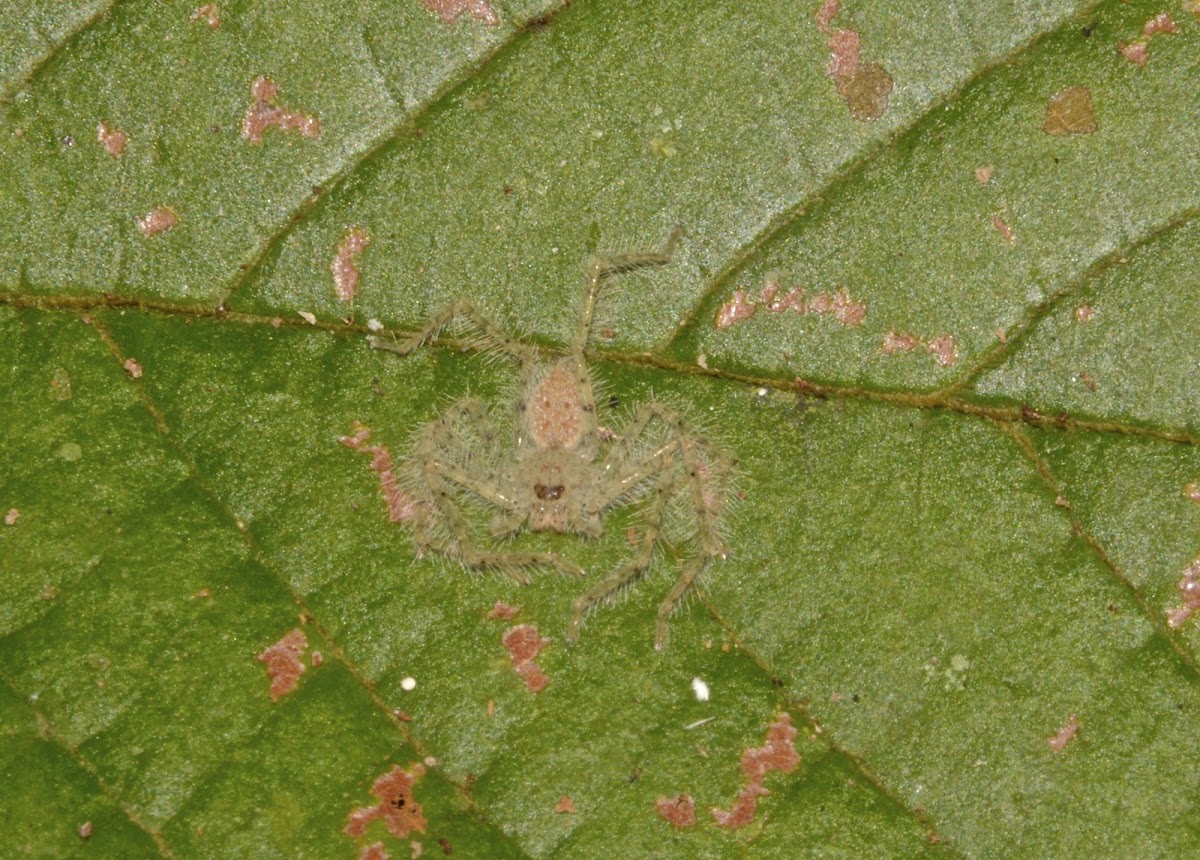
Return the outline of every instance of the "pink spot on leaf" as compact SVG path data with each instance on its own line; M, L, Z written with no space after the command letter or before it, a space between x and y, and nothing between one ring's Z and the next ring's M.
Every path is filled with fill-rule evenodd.
M4 518L5 525L12 526L17 522L21 514L17 508L10 508L7 512Z
M576 810L572 799L567 795L562 795L556 804L553 811L559 814L573 814Z
M205 23L210 29L218 29L221 25L218 6L215 4L204 4L196 9L192 12L189 19L192 23L201 22Z
M300 659L308 645L304 632L296 627L273 645L257 655L256 659L265 664L271 681L270 694L273 701L277 701L283 696L295 690L300 676L306 669Z
M490 620L509 620L519 613L522 607L510 605L498 600L485 617Z
M355 435L339 437L339 443L351 449L372 455L371 468L379 474L380 488L386 502L390 521L394 523L406 522L416 516L416 504L400 486L393 470L394 466L391 452L384 445L369 445L371 430L366 426L356 422L354 426Z
M1190 619L1200 606L1200 559L1197 559L1185 569L1177 586L1183 605L1172 609L1168 611L1168 625L1173 628L1179 628Z
M117 129L110 129L106 123L100 122L97 127L97 138L99 142L113 159L118 159L124 151L127 143L127 137L125 133Z
M949 335L943 335L929 342L926 346L927 351L934 355L941 366L952 366L957 362L958 357L953 336Z
M389 833L400 839L407 838L413 830L425 834L427 825L421 806L415 799L412 791L415 777L423 775L424 766L418 763L412 766L412 776L395 764L390 771L376 778L370 793L379 800L374 806L356 809L351 813L344 831L349 836L356 837L364 835L368 824L377 818L383 821Z
M319 120L312 115L290 110L276 105L279 92L279 86L266 77L260 77L254 81L251 88L254 101L244 117L242 135L253 143L261 143L266 130L272 126L284 131L298 131L304 138L315 139L320 135L321 129Z
M898 333L894 331L888 331L881 346L881 352L886 355L922 349L927 352L934 355L940 365L949 366L957 362L958 356L953 335L944 335L925 342L910 333Z
M888 355L900 352L907 352L919 348L922 344L919 338L909 333L897 333L894 331L889 331L885 337L881 349L884 355Z
M1095 309L1090 305L1085 303L1076 308L1074 312L1075 319L1081 323L1088 323L1096 314Z
M991 165L977 167L974 172L975 177L980 184L987 185L994 174L994 167Z
M997 214L992 217L992 225L1001 236L1010 244L1015 244L1015 234L1012 228L1001 215Z
M356 258L369 244L370 240L366 233L355 226L349 229L338 247L331 265L336 296L343 302L351 302L357 291L360 273L356 265Z
M390 860L390 856L385 849L385 847L382 843L376 842L362 848L359 856L359 860Z
M495 10L487 0L421 0L424 6L438 15L443 22L449 23L458 19L461 15L468 13L476 20L483 22L486 26L496 26L499 22L499 18Z
M718 826L732 828L744 826L752 822L756 811L757 798L769 793L763 786L765 776L769 771L791 772L799 765L800 759L792 742L798 731L790 725L790 716L783 712L769 728L765 744L761 747L748 749L742 753L741 770L747 781L729 811L714 808L710 810Z
M696 823L694 799L690 795L681 794L673 798L659 798L656 802L656 808L659 815L674 827L680 829L693 827Z
M178 217L170 208L159 206L143 217L139 218L137 224L139 232L145 237L151 237L175 227L179 221Z
M1058 730L1056 734L1046 739L1052 751L1057 752L1063 751L1069 742L1076 737L1079 729L1077 714L1070 714L1066 724Z
M514 671L523 679L528 690L535 693L545 689L550 680L536 663L535 659L542 649L549 645L551 640L541 637L535 625L519 625L508 630L502 637L502 643L509 652L512 660Z
M130 377L134 379L140 379L143 374L143 367L139 364L135 358L130 357L126 359L123 364L123 368Z
M873 121L879 119L886 111L890 94L894 87L894 80L883 66L873 63L860 63L861 35L853 30L833 28L831 22L838 14L840 5L838 0L826 0L816 16L818 28L827 36L830 59L826 67L826 75L834 81L838 94L846 104L852 117L861 121Z
M1179 29L1168 13L1163 12L1145 22L1141 36L1129 42L1122 41L1118 43L1118 49L1125 59L1138 66L1145 66L1148 60L1148 46L1150 41L1159 34L1179 34Z
M716 317L715 324L718 329L727 328L739 321L752 317L755 313L756 305L748 300L744 291L735 291L731 300L721 307Z
M1188 483L1184 488L1184 493L1187 498L1194 503L1200 504L1200 484L1192 483Z

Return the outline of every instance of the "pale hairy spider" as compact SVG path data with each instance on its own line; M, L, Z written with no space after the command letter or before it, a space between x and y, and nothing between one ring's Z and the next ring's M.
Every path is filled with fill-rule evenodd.
M523 531L569 533L594 539L604 533L603 515L620 506L638 505L641 513L640 535L630 532L634 558L576 599L566 641L575 642L587 611L615 596L645 574L661 549L680 559L681 573L658 610L655 647L664 648L669 618L713 557L727 557L719 526L730 463L677 410L653 401L636 409L624 433L617 435L598 425L595 390L585 357L601 286L612 276L669 262L682 231L677 226L660 252L597 256L590 263L584 301L569 354L557 360L539 361L539 349L504 333L467 301L456 301L412 335L395 342L372 337L371 347L407 354L434 338L456 319L472 346L517 360L520 379L512 447L506 446L483 403L471 397L457 402L416 434L415 445L401 472L400 481L414 503L413 534L418 552L437 552L470 568L496 570L527 584L529 568L544 566L583 576L581 567L555 553L520 552L495 543ZM478 544L463 507L481 503L494 509L489 547Z

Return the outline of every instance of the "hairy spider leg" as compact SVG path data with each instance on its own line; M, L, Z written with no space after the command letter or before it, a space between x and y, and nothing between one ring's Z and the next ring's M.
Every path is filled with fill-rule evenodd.
M636 567L643 558L648 562L654 543L663 539L661 523L666 504L682 487L688 490L696 524L695 536L700 550L684 560L682 573L658 609L655 643L656 650L665 647L669 618L686 596L712 556L726 557L726 548L716 528L720 505L712 498L728 472L729 464L720 453L705 450L688 424L676 411L651 402L639 409L622 439L615 445L601 467L605 477L597 484L596 494L587 513L596 513L633 492L645 481L657 477L655 495L649 507L647 539L653 539L650 548L642 547L634 562L580 597L574 605L570 641L575 637L588 610L636 578L645 567ZM671 436L648 456L631 461L639 439L656 419L666 424ZM677 451L681 457L684 475L677 475L673 456Z
M654 495L646 511L645 532L639 544L635 557L604 580L588 590L573 603L571 621L566 638L567 644L573 644L578 638L585 615L592 607L609 599L643 575L651 564L655 548L662 536L662 522L674 488L674 469L669 456L658 467L658 479L654 491Z
M572 345L571 368L577 389L584 421L583 445L588 456L594 456L598 448L598 424L596 416L595 391L584 355L590 337L601 287L611 277L650 267L664 265L670 262L682 234L682 227L676 224L661 251L593 256L589 266L585 296Z
M524 366L530 365L537 357L534 348L509 335L489 320L467 300L457 300L434 316L418 331L396 342L373 336L368 339L371 348L395 352L404 355L409 354L424 344L437 338L445 327L456 318L465 319L475 330L475 345L485 352L502 353L514 358Z
M453 451L457 438L454 430L461 417L469 419L482 439L495 439L495 433L481 403L467 399L456 404L423 429L415 451L415 462L420 466L412 471L421 485L419 496L425 498L445 523L449 537L440 534L427 517L418 517L414 524L414 538L420 548L434 550L472 568L493 568L524 585L531 581L524 568L545 565L579 577L585 573L579 566L553 553L507 552L479 549L471 538L470 530L454 498L453 485L457 485L503 507L511 508L513 504L490 476L474 475L459 464L447 461L443 452Z

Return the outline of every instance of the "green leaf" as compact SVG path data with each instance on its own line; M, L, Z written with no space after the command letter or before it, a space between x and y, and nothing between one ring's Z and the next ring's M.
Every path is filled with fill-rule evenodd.
M452 23L418 0L256 3L46 3L0 3L0 375L5 419L0 448L0 844L30 856L354 857L376 842L390 855L489 857L1193 856L1200 847L1194 820L1200 621L1185 620L1187 571L1200 552L1200 417L1193 394L1200 238L1200 137L1195 132L1200 25L1194 2L880 3L465 2ZM710 448L737 460L735 486L719 497L729 558L712 560L656 653L654 616L688 555L687 518L673 519L648 577L587 616L578 645L563 642L577 597L630 559L648 516L638 503L606 512L601 539L522 533L514 545L562 554L587 570L586 582L539 569L527 587L416 549L413 524L391 523L370 452L338 443L363 427L400 461L425 425L469 393L492 407L506 441L521 382L513 362L483 360L453 336L404 358L367 348L369 330L400 338L458 299L555 357L570 349L590 254L658 248L677 223L685 235L670 264L605 283L588 363L601 390L598 423L620 435L646 402L678 409ZM408 773L425 828L400 836L371 819L361 837L343 831L395 767ZM535 659L549 685L529 691L501 638L522 623L551 641ZM304 638L296 687L272 698L264 653L295 630ZM368 244L346 259L361 274L350 302L335 289L334 258L354 234ZM657 808L683 794L695 799L695 826L672 827ZM721 827L709 810L731 810L740 797L757 801L745 827ZM497 601L522 608L510 621L488 616ZM801 764L787 767L785 714Z

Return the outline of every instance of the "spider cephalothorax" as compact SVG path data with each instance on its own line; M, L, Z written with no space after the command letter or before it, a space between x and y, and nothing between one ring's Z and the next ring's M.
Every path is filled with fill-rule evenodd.
M673 408L651 401L637 409L624 433L618 436L598 426L593 383L584 357L601 285L612 275L668 262L681 232L676 228L662 252L601 257L592 260L584 305L569 355L549 363L539 362L536 349L502 332L466 301L456 302L407 339L395 342L372 338L371 346L407 354L437 335L453 319L469 324L479 348L506 354L519 362L521 379L511 446L503 445L486 408L476 399L461 400L421 430L402 477L415 506L414 537L418 550L441 553L469 567L495 569L526 583L530 567L547 566L582 576L580 567L556 553L523 552L479 545L462 506L479 501L495 509L490 528L493 537L511 536L523 530L600 536L605 512L631 503L642 508L642 534L635 541L635 558L575 600L568 641L576 639L586 613L637 580L649 569L657 548L668 541L682 550L682 573L659 609L655 647L664 647L668 619L712 557L726 556L718 528L728 470L726 460ZM669 508L682 508L684 525L678 534L665 535Z

